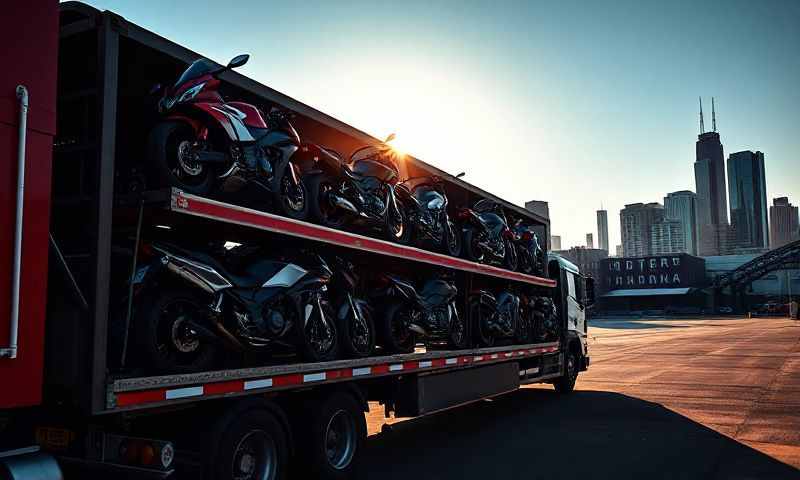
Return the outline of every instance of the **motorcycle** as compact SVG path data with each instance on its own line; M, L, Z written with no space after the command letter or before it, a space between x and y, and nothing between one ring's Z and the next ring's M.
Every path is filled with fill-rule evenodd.
M512 271L516 270L518 266L517 250L514 245L514 234L509 227L501 206L487 198L477 202L471 209L465 207L459 211L458 218L463 222L463 249L468 259L479 263L494 263L499 264Z
M523 307L519 296L505 290L495 297L490 291L480 290L471 295L469 300L470 316L473 323L476 341L480 347L493 347L498 339L519 339L521 329L520 325L523 320Z
M461 233L456 225L447 213L448 201L444 187L440 178L436 176L429 177L419 177L407 179L397 185L398 197L405 206L408 216L408 227L411 237L418 246L422 246L427 243L437 247L450 256L458 257L461 253Z
M368 146L357 149L346 164L335 151L317 147L314 165L304 176L304 182L308 185L310 214L315 221L327 227L339 229L351 224L373 229L380 229L388 239L401 243L408 243L410 238L407 214L403 205L397 198L396 189L399 173L391 148L385 144L380 146ZM390 136L386 141L390 141L394 136Z
M534 321L533 334L535 341L554 341L559 338L558 319L556 307L551 299L547 297L535 297L532 299L534 303L533 311Z
M355 297L359 281L354 264L337 256L333 262L333 276L330 283L330 292L336 307L336 316L341 346L347 356L353 358L361 358L369 356L374 350L376 342L376 334L372 309L366 301Z
M307 191L293 156L302 147L300 138L290 121L290 114L275 108L266 116L254 105L236 101L226 102L218 91L221 85L219 75L228 70L244 65L250 55L238 55L223 68L206 59L198 59L187 68L171 88L154 87L153 92L163 91L158 104L159 113L165 118L149 133L148 152L160 175L172 185L190 193L204 195L216 188L225 193L239 192L247 185L254 185L267 192L280 213L296 219L304 219L308 213Z
M528 226L523 224L521 219L515 223L513 230L515 237L515 246L517 250L519 272L520 271L527 274L536 275L544 274L545 254L539 243L538 235Z
M333 273L321 257L316 257L313 265L304 267L291 262L265 259L261 256L247 263L242 272L234 273L222 262L205 253L183 249L175 245L154 243L146 246L155 259L137 271L133 286L140 292L133 324L134 337L147 366L158 372L194 372L212 369L220 346L243 353L259 352L271 347L292 347L308 361L323 361L335 359L338 351L337 329L333 309L327 297L327 286Z
M410 281L387 273L381 278L387 286L373 295L380 297L380 304L386 305L379 318L379 330L383 346L389 353L413 353L418 335L430 341L445 341L450 348L455 349L467 348L469 344L466 329L466 324L459 314L456 304L457 288L453 283L441 278L426 281L419 292Z

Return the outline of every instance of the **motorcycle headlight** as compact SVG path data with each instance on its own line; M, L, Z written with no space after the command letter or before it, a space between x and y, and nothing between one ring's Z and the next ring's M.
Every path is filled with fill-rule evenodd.
M427 204L427 208L433 210L437 210L442 208L444 203L442 199L440 198L432 198Z
M184 92L180 96L177 101L177 103L185 102L191 100L198 95L205 85L205 83L201 83L195 86L188 89Z

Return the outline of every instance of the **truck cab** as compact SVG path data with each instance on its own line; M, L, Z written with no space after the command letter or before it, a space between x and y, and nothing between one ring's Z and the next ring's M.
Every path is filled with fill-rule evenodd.
M587 338L587 315L594 302L594 282L592 278L582 275L576 265L561 256L551 253L548 257L548 271L550 278L557 280L559 285L555 297L557 313L561 321L565 323L564 330L566 334L562 341L563 351L569 356L574 355L577 368L576 373L587 369L590 361Z

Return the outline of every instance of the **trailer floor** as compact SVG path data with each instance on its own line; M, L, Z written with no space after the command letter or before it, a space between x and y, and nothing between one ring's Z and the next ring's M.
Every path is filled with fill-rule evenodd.
M590 324L591 369L581 374L575 394L561 398L547 385L525 388L513 394L427 417L396 422L389 433L378 433L384 421L377 407L370 413L368 451L357 478L405 479L573 478L800 478L800 322L786 319L703 318L593 320Z

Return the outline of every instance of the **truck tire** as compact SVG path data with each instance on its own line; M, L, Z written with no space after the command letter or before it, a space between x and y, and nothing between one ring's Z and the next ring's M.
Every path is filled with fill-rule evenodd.
M555 390L561 394L570 394L574 389L578 375L579 361L578 354L571 350L567 353L566 360L565 371L563 376L558 378L554 383Z
M367 434L366 421L361 405L353 395L341 391L310 401L304 410L303 428L297 434L299 442L296 449L300 460L298 464L305 474L298 478L310 478L328 480L342 480L351 478L358 457L364 446Z
M207 459L208 465L206 471L212 480L278 480L286 478L286 473L288 469L289 443L286 432L278 418L266 408L252 408L222 417L209 443L211 450Z

